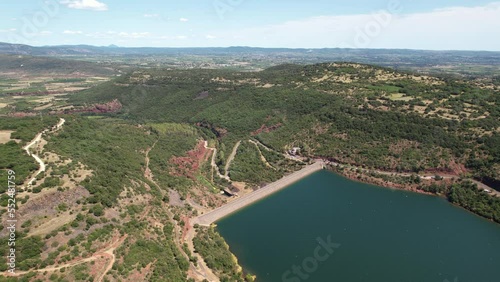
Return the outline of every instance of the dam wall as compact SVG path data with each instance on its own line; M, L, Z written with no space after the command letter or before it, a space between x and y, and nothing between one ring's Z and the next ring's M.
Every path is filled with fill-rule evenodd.
M268 196L275 193L296 182L324 168L324 161L317 161L316 163L306 166L301 170L287 176L260 189L248 194L228 203L225 205L210 212L196 218L193 222L194 224L198 224L202 226L209 226L218 220L231 214Z

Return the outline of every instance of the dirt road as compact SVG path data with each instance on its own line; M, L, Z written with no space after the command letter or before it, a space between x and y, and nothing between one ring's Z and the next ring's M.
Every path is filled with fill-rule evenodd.
M107 273L111 270L116 260L116 256L114 255L114 251L120 246L121 246L127 237L127 234L120 239L116 242L109 246L104 252L100 253L101 255L106 256L110 258L110 261L106 268L96 281L101 282L104 278Z
M0 276L12 277L16 277L24 275L34 271L35 272L49 272L58 271L64 268L74 267L75 266L96 260L107 256L112 258L112 259L106 270L100 277L97 281L102 281L102 279L105 275L111 268L114 263L114 250L120 246L124 241L126 239L127 235L124 236L103 250L96 253L90 257L86 258L82 258L62 265L57 266L31 270L29 271L18 271L14 274L12 274L5 272L0 273Z
M252 143L258 146L260 146L264 148L265 150L273 152L280 154L287 159L290 160L302 163L306 162L304 160L305 158L297 156L293 156L287 153L284 153L278 152L268 147L259 141L257 140L248 140Z
M408 173L391 172L376 170L366 169L354 166L348 165L344 165L334 162L329 162L328 164L338 167L344 167L348 169L354 169L359 170L364 173L374 173L376 174L389 176L410 177L416 175L422 179L429 180L436 179L436 176L444 179L448 179L459 178L459 176L440 174L427 175L423 175ZM495 196L500 197L500 192L480 182L473 179L465 179L472 182L477 185L478 189L490 191L489 194Z
M224 177L227 179L229 179L229 169L231 164L235 157L237 153L237 151L240 145L241 145L241 141L238 141L234 147L231 153L226 162L225 169L225 173Z
M39 169L28 183L26 187L30 187L34 181L36 181L37 176L39 175L46 170L46 166L42 159L37 155L31 152L31 148L39 143L42 139L42 135L45 133L50 132L48 131L54 132L60 129L64 125L65 121L65 119L61 118L59 122L51 129L46 129L40 133L36 135L36 136L30 143L23 147L23 150L25 150L27 154L35 159L35 160L39 165Z
M198 254L194 252L194 247L192 241L194 237L194 231L192 227L188 233L185 239L192 254L198 257L198 265L196 266L192 263L190 263L190 267L187 273L191 273L198 281L202 281L205 279L212 282L218 282L219 280L217 276L207 267L205 261ZM150 161L149 154L151 150L155 147L158 141L156 141L151 148L146 151L145 162L145 177L149 180L160 190L162 190L155 180L153 175L149 167ZM184 251L182 247L182 243L179 234L181 234L181 230L177 224L174 224L173 239L174 243L181 254L189 261L189 257ZM213 167L215 164L216 171L219 172L215 163L215 159L216 149L207 147L209 142L205 141L205 148L213 150L212 165ZM164 207L164 210L170 218L173 218L174 216L168 208ZM144 217L148 212L147 210L144 214ZM113 263L109 265L112 267ZM109 269L105 270L109 272Z
M206 140L204 145L205 149L212 150L212 155L211 164L213 171L214 169L218 177L224 179L228 181L231 181L229 177L221 174L215 160L217 153L217 149L215 148L208 147L208 143ZM212 183L213 181L213 174L212 176Z
M269 168L274 170L278 170L270 164L265 157L262 152L258 143L252 140L247 140L251 143L254 144L259 153L261 161Z

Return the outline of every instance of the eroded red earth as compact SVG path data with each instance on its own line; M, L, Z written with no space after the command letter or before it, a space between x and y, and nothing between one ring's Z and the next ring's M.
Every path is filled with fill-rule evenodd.
M209 150L205 148L204 141L200 141L193 150L187 152L187 156L179 157L172 157L169 162L173 165L170 170L170 175L175 176L181 176L188 177L192 179L195 179L196 172L198 171L201 164L208 159L209 154Z

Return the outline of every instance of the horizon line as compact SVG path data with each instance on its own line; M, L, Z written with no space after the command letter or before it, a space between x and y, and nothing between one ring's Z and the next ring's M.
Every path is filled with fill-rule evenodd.
M181 47L165 46L157 47L159 46L120 46L115 44L105 45L95 45L82 43L80 44L66 44L44 45L32 45L20 43L0 42L0 44L19 45L37 48L65 47L78 46L83 46L99 48L133 49L143 49L147 48L154 49L205 49L214 48L221 49L238 48L261 49L276 49L299 50L327 50L331 49L348 50L392 50L415 51L451 52L485 52L500 53L500 50L488 50L484 49L480 50L466 49L423 49L401 48L392 48L388 47L380 48L360 48L338 47L270 47L248 46L240 46L236 45L226 46L185 46Z

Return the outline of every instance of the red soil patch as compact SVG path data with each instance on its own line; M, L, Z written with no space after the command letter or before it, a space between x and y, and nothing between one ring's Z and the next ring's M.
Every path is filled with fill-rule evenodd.
M86 108L73 110L65 111L64 114L81 113L94 113L98 114L109 113L113 113L117 112L122 109L122 105L117 99L113 100L113 101L102 104L96 104Z
M111 113L115 113L121 110L123 106L117 99L110 102L102 104L95 104L91 106L84 108L68 110L60 111L52 111L48 113L51 115L69 114L80 113L91 113L100 114ZM8 114L8 116L15 117L30 117L37 116L39 113L29 112L14 112Z
M265 125L265 124L263 125L257 130L253 132L252 131L252 136L254 136L258 135L262 133L269 133L276 130L282 126L282 123L278 123L278 124L270 126Z
M37 114L36 113L22 112L12 112L14 113L9 113L8 116L11 117L21 118L26 117L30 117L37 116Z
M183 217L182 219L184 222L184 227L183 227L181 240L184 241L186 236L190 229L191 228L190 221L189 217Z
M148 280L147 277L150 272L151 272L153 264L156 263L156 259L154 262L147 265L146 267L139 270L136 269L128 276L126 281L146 281Z
M103 256L93 261L95 262L93 265L89 263L88 263L90 270L89 268L89 273L92 277L96 278L100 276L106 268L109 263L110 263L111 259L111 258L104 256Z
M181 176L188 177L195 180L195 173L199 170L200 164L207 160L209 155L209 150L205 148L204 141L200 141L194 149L188 152L187 151L187 156L183 157L172 157L169 161L175 165L170 170L170 175L175 176Z
M454 176L459 176L468 172L464 164L458 163L454 160L453 160L448 164L448 168L429 169L424 172L428 173L432 173L443 174L443 173L448 174Z

